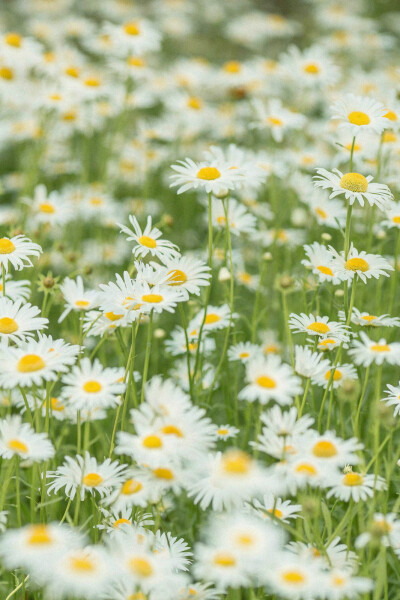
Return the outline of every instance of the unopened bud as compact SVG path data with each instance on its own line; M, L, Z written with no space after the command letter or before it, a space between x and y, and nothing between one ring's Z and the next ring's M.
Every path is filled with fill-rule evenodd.
M344 291L341 289L339 289L335 291L335 296L338 297L343 297L344 295Z
M213 195L217 198L222 200L226 198L228 196L229 192L229 190L227 189L222 189L217 193L213 193Z
M325 232L321 234L321 237L323 240L328 242L332 240L332 238L331 234L330 234L326 232Z
M54 278L50 276L48 276L43 279L43 285L46 289L50 289L54 286L55 282Z
M231 277L230 271L225 267L222 267L219 272L218 276L218 280L221 282L229 281Z
M154 336L156 339L160 339L164 338L166 334L165 330L161 328L158 328L154 330Z

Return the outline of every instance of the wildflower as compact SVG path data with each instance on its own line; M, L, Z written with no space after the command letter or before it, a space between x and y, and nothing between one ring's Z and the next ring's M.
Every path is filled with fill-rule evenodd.
M71 311L77 311L79 312L91 310L97 306L97 292L91 290L85 292L82 277L78 276L75 280L66 277L60 287L60 290L63 295L66 302L66 307L65 309L59 318L58 322L61 323Z
M383 337L378 341L371 340L362 330L359 334L361 340L354 340L351 347L348 352L353 359L356 365L361 365L366 367L374 363L380 365L386 360L389 364L400 365L400 342L387 343Z
M144 258L149 252L152 257L156 257L162 260L167 260L179 257L180 255L176 245L167 240L160 239L162 233L158 228L152 227L152 218L148 215L146 228L142 231L136 218L132 215L128 218L133 228L133 230L123 225L119 225L122 232L128 235L127 240L135 242L132 252L134 256Z
M327 494L327 498L334 496L334 497L347 502L351 499L355 502L364 501L374 495L374 490L385 490L387 486L386 482L382 477L369 474L360 474L351 470L345 474L339 473L334 476L329 483L330 489Z
M172 182L169 187L178 187L177 193L180 194L188 190L195 190L202 189L207 193L211 193L217 195L236 188L242 183L243 177L239 170L233 169L224 162L213 160L209 162L204 161L197 163L188 157L185 161L178 161L178 164L171 167L177 174L171 175Z
M28 423L23 423L20 415L11 415L0 421L0 455L5 459L10 459L17 455L21 459L28 459L35 462L41 462L54 457L55 451L52 443L44 433L36 433Z
M372 131L380 134L387 125L387 121L385 117L387 110L384 105L369 97L357 96L353 94L347 94L341 99L337 101L332 105L331 110L333 114L332 118L340 121L340 126L349 130L354 137L361 131Z
M33 265L30 256L39 257L42 251L41 247L22 234L10 238L4 237L0 239L0 266L4 267L4 268L7 273L10 265L17 270L21 270L25 267L32 267Z
M294 396L302 391L300 379L292 373L292 369L288 365L284 364L278 356L271 355L266 358L261 357L257 357L246 364L246 378L248 385L239 392L239 399L246 400L252 402L258 399L262 405L266 404L273 399L282 405L291 404Z
M34 333L47 327L48 319L40 317L40 309L28 303L24 303L22 299L15 301L10 300L2 296L0 299L0 338L3 342L12 341L24 341L28 338L34 335Z

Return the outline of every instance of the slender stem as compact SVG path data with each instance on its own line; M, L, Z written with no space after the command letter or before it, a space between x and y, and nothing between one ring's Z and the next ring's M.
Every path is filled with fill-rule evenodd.
M360 399L358 405L357 411L354 424L354 433L356 437L359 437L359 429L358 431L359 424L359 420L362 406L366 391L370 370L370 364L366 369L363 386L362 389Z
M145 359L142 378L141 401L142 404L144 400L144 394L145 386L147 379L148 370L151 350L152 329L153 319L153 309L150 314L148 326L148 330L146 346L146 350Z
M394 272L391 279L391 288L389 308L389 314L391 314L393 309L395 296L396 288L398 273L398 268L397 264L400 251L400 228L397 231L397 236L395 248L394 259Z

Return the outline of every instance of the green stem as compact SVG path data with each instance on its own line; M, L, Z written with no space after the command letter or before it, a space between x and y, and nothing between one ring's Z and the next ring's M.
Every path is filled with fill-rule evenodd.
M141 401L142 404L144 399L145 383L146 385L149 363L150 359L151 347L152 332L153 316L153 311L151 311L150 314L148 328L145 359L142 378Z

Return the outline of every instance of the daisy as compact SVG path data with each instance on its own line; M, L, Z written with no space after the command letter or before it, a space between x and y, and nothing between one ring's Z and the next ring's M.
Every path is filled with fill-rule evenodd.
M381 544L386 547L391 546L398 547L400 540L400 522L397 517L397 514L393 513L381 514L383 513L375 513L373 516L372 521L369 527L369 531L364 532L356 538L355 545L356 548L362 548L369 543L374 541L378 537Z
M342 201L334 198L329 198L321 197L319 191L306 196L304 200L309 207L318 224L336 229L341 227L344 228L346 219L346 209L344 206Z
M159 285L151 286L148 284L143 282L136 285L136 293L137 311L145 313L149 313L152 311L159 313L166 311L173 313L178 303L187 300L187 293L179 287L174 287L170 285Z
M240 450L231 448L222 453L216 453L205 458L198 465L198 471L187 487L189 497L193 497L193 502L200 505L201 510L205 510L211 505L213 511L226 510L240 506L246 501L250 501L254 495L262 491L266 491L265 473L253 458L248 454Z
M64 225L74 218L73 205L66 203L64 198L56 191L53 191L48 194L45 185L41 184L35 187L33 199L28 198L24 200L30 205L32 213L33 221L36 224L43 224L47 223L55 226L60 225Z
M276 518L281 520L284 523L289 523L291 519L302 518L299 514L302 510L302 506L293 504L289 499L285 501L280 498L275 497L271 492L263 496L263 501L256 499L253 500L251 508L252 512L263 519L269 519L273 524L275 519L271 519L271 515Z
M3 296L0 300L0 341L24 341L28 338L34 335L34 333L47 327L48 319L40 317L40 308L33 306L30 303L26 303L21 299L14 302Z
M5 293L3 294L3 281L0 282L0 295L5 295L7 297L14 301L20 300L27 300L30 295L30 288L31 282L27 280L16 280L12 279L10 274L5 274Z
M146 19L140 18L115 25L109 22L104 27L104 35L109 36L109 41L116 53L125 56L141 56L146 53L156 51L159 49L162 37L159 31L155 28L151 22Z
M56 556L60 556L70 549L78 547L82 542L82 536L75 530L66 525L54 522L46 524L30 524L17 529L9 529L0 539L0 554L3 562L7 568L12 569L18 568L33 569L38 569L41 564L45 563Z
M356 307L353 307L351 318L351 322L359 326L364 327L400 327L400 319L396 317L391 317L387 314L375 316L367 312L363 312L359 311ZM339 317L341 320L345 320L345 315L343 311L339 311Z
M0 455L5 459L10 459L17 455L21 459L28 459L34 462L39 462L47 460L53 457L55 453L53 445L44 433L36 433L28 423L23 423L20 415L11 415L0 421Z
M323 590L324 597L328 600L341 600L344 598L352 599L359 598L361 594L366 594L374 589L374 582L370 579L363 577L356 576L345 569L338 569L336 568L331 570L321 578L321 587Z
M363 445L356 438L352 438L344 440L340 438L333 432L328 431L321 435L313 430L306 433L300 440L300 452L305 456L309 456L322 462L320 464L342 467L349 463L355 464L361 461L356 452L363 449Z
M104 497L102 503L111 506L113 513L127 510L131 512L133 508L138 506L144 508L151 503L157 503L160 498L158 494L156 494L144 472L137 469L131 469L125 473L124 478L109 491Z
M7 388L16 386L29 387L33 385L40 385L44 381L54 381L58 378L58 374L66 372L75 361L79 351L79 347L65 343L63 339L55 340L50 336L41 335L38 341L32 340L26 341L18 347L11 347L0 349L0 385Z
M68 550L60 555L50 556L48 560L35 570L38 580L46 586L46 590L49 595L55 597L61 594L65 596L85 597L89 600L96 600L106 587L115 580L117 565L112 555L103 547L98 545Z
M321 574L314 562L306 561L296 556L289 552L278 552L274 557L273 563L268 570L268 582L272 587L276 594L292 600L299 600L302 598L311 598L317 596L320 590L320 582Z
M234 426L225 424L226 425L222 425L218 426L218 428L216 432L218 439L221 440L225 441L232 438L236 437L240 430Z
M357 380L358 376L356 370L352 364L344 364L330 365L328 361L328 368L325 367L323 371L312 376L312 382L322 387L326 388L329 384L330 381L333 389L336 389L349 380ZM332 377L332 370L334 371Z
M349 339L348 328L342 323L334 321L330 321L329 317L325 316L315 316L311 314L307 315L304 312L297 316L295 313L291 313L289 319L289 328L296 333L306 333L312 336L316 336L323 339L332 338L342 341L348 341Z
M207 161L215 160L221 162L225 162L231 170L237 170L241 173L246 189L257 187L261 184L264 183L267 176L265 172L261 167L257 165L255 159L250 151L240 148L234 144L230 144L225 150L215 146L211 146L208 151L205 152L204 157Z
M239 555L232 550L227 544L221 544L217 547L206 544L198 543L195 547L195 553L194 574L196 578L213 582L219 590L223 591L229 588L238 588L250 585L250 579L239 559Z
M364 208L365 199L370 206L376 205L380 210L384 210L389 206L393 199L393 195L388 186L384 184L372 183L373 177L370 175L366 177L359 173L353 172L344 174L336 168L331 172L325 169L321 168L316 170L318 175L314 177L314 186L332 190L329 198L334 198L342 193L352 206L356 200Z
M0 238L0 264L8 273L9 264L17 270L21 270L25 267L32 267L33 265L29 257L31 256L38 257L42 253L42 249L38 244L34 243L28 238L22 234L9 238L6 237Z
M243 205L231 198L229 202L227 210L228 220L228 224L230 231L233 235L238 236L242 233L251 233L255 231L256 221L256 217L247 212ZM221 230L225 230L226 226L226 221L225 210L222 204L219 200L213 200L212 205L212 221L214 227Z
M400 342L387 343L383 337L378 341L371 340L362 330L359 335L362 341L354 340L351 347L348 352L353 359L356 365L360 366L361 365L366 367L374 363L380 366L385 361L394 365L400 365Z
M381 223L381 225L389 229L393 228L398 229L400 228L400 202L391 202L385 209L385 219Z
M87 451L84 457L77 455L75 459L67 455L63 464L54 471L49 471L45 474L47 479L52 479L53 481L47 484L48 488L47 493L57 493L64 487L64 494L72 500L78 492L82 501L84 500L86 493L92 495L96 492L103 498L116 486L121 483L124 477L126 469L126 465L122 465L115 461L113 463L109 457L102 463L98 463L95 457L91 457Z
M125 372L125 368L104 368L97 358L92 364L89 358L83 358L80 362L79 366L74 366L70 372L61 379L64 386L62 390L62 398L66 400L70 406L76 410L114 407L120 403L120 396L125 390L124 376Z
M370 97L364 96L357 96L353 94L346 94L343 99L338 100L332 105L331 110L333 114L332 119L339 120L341 126L349 130L354 137L362 131L370 131L380 134L387 126L387 120L384 115L388 113L384 105Z
M178 187L177 193L180 194L188 190L204 190L207 194L211 193L215 195L227 192L240 186L244 180L240 170L232 168L225 163L215 160L209 162L205 161L197 163L187 157L185 161L178 161L178 163L170 167L177 173L171 176L172 182L169 187Z
M98 293L95 291L85 291L83 281L81 276L77 276L76 280L66 277L60 286L60 290L66 303L66 307L58 320L60 324L72 310L80 312L90 310L97 306L97 299Z
M189 324L188 328L192 335L197 335L193 332L199 331L201 325L204 321L203 327L205 332L210 332L223 329L229 326L231 320L237 317L236 313L232 314L230 308L226 303L220 307L208 305L206 315L204 318L204 311L199 312L196 316Z
M184 332L186 331L179 327L171 333L171 338L166 341L165 345L167 349L172 355L177 356L184 354L187 352L195 356L199 348L198 339L198 334L197 330L191 331ZM215 350L215 341L203 335L200 346L200 352L204 355L209 354ZM187 334L188 344L186 342L186 336Z
M382 477L369 474L362 474L351 471L344 473L338 473L330 478L329 485L330 489L327 494L327 498L334 497L340 500L347 502L351 499L355 502L364 501L374 496L374 491L386 490L387 486L386 482Z
M85 315L84 320L83 328L86 337L93 336L101 336L105 333L114 331L118 327L128 327L131 322L126 313L107 311L103 312L95 310L91 310Z
M133 230L123 225L119 225L122 232L128 235L127 240L135 242L135 245L132 250L132 254L136 257L144 258L149 252L152 257L156 257L164 261L179 257L180 255L176 245L167 240L159 239L162 233L158 228L152 226L152 217L148 215L146 228L142 231L136 218L130 214L129 220L133 228Z
M238 398L252 402L259 400L261 404L265 405L272 399L283 405L292 403L294 395L302 393L301 380L293 374L291 367L281 362L281 358L275 355L271 355L266 358L262 357L257 357L246 364L246 379L248 383L240 392Z
M253 105L256 115L256 120L249 125L257 129L265 129L269 130L274 140L279 143L283 140L284 134L293 129L301 129L306 121L305 117L300 114L284 108L280 99L272 98L266 106L259 100L254 100Z
M192 258L183 256L175 259L167 259L164 263L165 267L160 270L160 278L165 274L166 278L165 283L170 286L175 287L182 291L184 290L190 294L199 295L201 287L211 285L209 281L211 277L210 268L202 261Z
M302 377L310 378L315 378L320 375L324 374L329 365L329 361L323 359L323 355L312 351L309 347L305 346L304 347L296 345L295 348L295 372Z
M385 391L386 397L381 399L387 406L395 406L393 416L398 416L400 413L400 380L398 384L399 385L395 386L388 384L387 383L387 387Z
M295 83L305 87L316 88L331 85L336 82L339 76L339 70L327 55L321 47L310 47L302 52L295 46L290 46L287 53L282 56L281 64L286 76Z
M228 350L228 359L231 361L240 361L245 364L256 356L262 353L261 347L259 345L248 342L242 342L230 347Z

